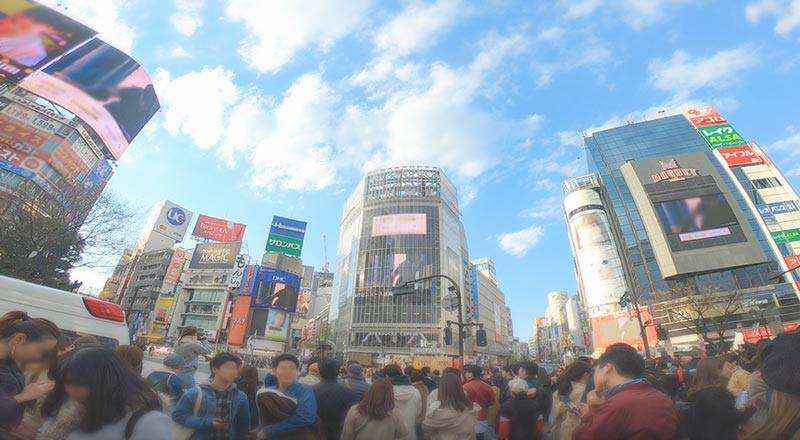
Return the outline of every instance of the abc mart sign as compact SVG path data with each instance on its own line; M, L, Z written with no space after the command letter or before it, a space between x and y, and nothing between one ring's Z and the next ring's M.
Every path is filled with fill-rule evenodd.
M266 252L271 252L280 253L297 257L301 256L303 240L274 234L270 234L268 237L268 241L266 247Z

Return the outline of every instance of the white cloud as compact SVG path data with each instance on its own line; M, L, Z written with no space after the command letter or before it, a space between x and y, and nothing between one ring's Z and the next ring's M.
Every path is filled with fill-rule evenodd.
M191 55L187 50L181 47L176 47L170 52L171 56L180 58L183 57L190 57Z
M123 11L124 6L130 2L123 0L106 0L102 1L92 0L41 0L40 3L53 8L97 31L100 38L126 53L130 53L133 47L135 33L133 28L122 19L134 10Z
M757 50L752 47L746 45L734 49L719 51L706 58L694 57L682 50L676 50L669 59L656 58L649 63L650 81L657 88L685 96L694 91L705 87L722 88L729 87L737 81L739 74L743 71L757 66L759 62ZM725 68L719 68L724 64Z
M157 68L154 83L164 111L164 126L171 135L185 134L191 137L194 144L200 148L211 148L219 142L225 130L225 119L228 107L236 101L239 94L237 87L233 82L233 73L220 67L212 69L206 68L200 71L194 71L173 79L168 71Z
M564 29L558 26L554 26L542 30L536 35L535 40L539 42L553 42L560 41L565 35Z
M515 232L499 234L499 247L505 252L511 255L518 256L525 256L529 250L538 244L544 232L544 228L535 225Z
M460 15L464 13L465 7L460 0L439 0L432 3L425 3L417 1L408 4L405 9L388 21L377 33L374 40L377 48L387 56L392 57L404 56L431 46L436 42L437 37L449 31L456 22Z
M792 157L800 156L800 134L795 127L791 126L787 128L790 134L787 138L785 138L777 141L766 147L770 154L786 154Z
M203 9L205 5L204 0L176 0L175 6L177 10L170 16L170 22L177 32L186 37L191 37L203 24Z
M569 19L584 18L599 11L605 13L624 22L633 29L638 30L658 22L669 12L669 8L690 2L687 0L558 0L565 10L564 16Z
M795 29L800 28L800 0L759 0L746 5L745 14L748 20L753 23L759 22L762 17L774 16L776 20L774 31L787 38Z
M535 203L535 206L524 211L522 215L533 219L544 220L551 220L563 218L563 211L562 207L563 197L559 195L555 196L550 196L540 200Z
M296 52L311 47L326 51L338 40L357 29L371 6L371 0L350 0L346 1L326 0L296 0L274 1L248 0L229 0L225 16L234 21L243 22L249 35L242 43L239 50L240 55L255 69L260 72L275 73L292 60Z

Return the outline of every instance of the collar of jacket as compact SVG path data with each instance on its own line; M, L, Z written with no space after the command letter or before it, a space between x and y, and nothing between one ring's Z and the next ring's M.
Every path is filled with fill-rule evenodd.
M645 378L638 378L633 380L619 384L601 393L602 397L606 399L610 398L616 394L624 388L629 386L639 384L648 383L648 380Z
M407 385L411 386L412 385L408 377L409 376L394 376L396 377L391 377L389 378L392 384L395 385Z
M349 375L344 378L346 379L353 380L357 380L365 382L367 381L363 375Z

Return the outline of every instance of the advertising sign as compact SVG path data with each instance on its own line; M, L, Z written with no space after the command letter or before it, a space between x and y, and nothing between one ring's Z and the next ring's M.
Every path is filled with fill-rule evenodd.
M168 298L160 297L156 303L154 311L154 317L150 325L147 337L154 339L160 339L166 337L170 316L175 302L175 298Z
M431 370L439 370L441 371L445 369L453 366L453 358L449 357L421 356L414 356L413 361L413 366L415 370L420 370L424 367L430 367Z
M230 324L227 343L234 346L243 346L245 342L246 331L249 319L250 305L250 298L247 296L238 296L235 301L230 320Z
M232 222L204 215L199 215L198 219L192 234L193 236L221 242L231 242L242 241L246 229L246 225Z
M304 239L307 223L301 221L285 218L278 216L274 216L269 233L271 235L279 235L285 237L294 238L301 241Z
M182 272L185 264L186 255L186 251L181 248L176 248L170 262L169 267L165 276L164 281L175 284L177 283Z
M778 244L787 244L785 243L800 241L800 229L794 229L780 232L773 232L772 234L774 241Z
M681 242L731 235L730 227L738 224L736 217L723 194L712 194L654 203L655 210L667 235L677 235Z
M93 128L115 158L119 159L128 147L129 143L140 131L160 107L151 79L140 65L126 54L98 39L94 39L66 55L21 84L23 88L57 103L76 115Z
M214 243L198 244L195 249L192 259L189 265L190 269L212 270L213 269L233 269L242 246L241 242L235 243Z
M760 214L764 217L768 215L773 215L785 213L796 212L800 211L797 203L793 201L786 201L782 202L774 203L766 205L758 205L757 208Z
M501 343L503 342L502 324L499 305L495 303L493 305L494 320L494 324L495 338L496 342Z
M480 308L479 304L480 302L478 281L479 279L477 266L472 266L471 270L472 274L472 283L471 283L473 310L473 318L477 320L480 315Z
M728 122L712 107L703 107L688 110L683 114L687 117L694 127L698 128L725 124Z
M405 235L427 235L426 213L412 213L410 214L398 214L379 216L373 217L372 228L372 237L382 236Z
M594 349L605 348L615 343L622 342L636 347L642 345L642 340L638 323L635 311L623 311L592 318L591 323ZM658 340L656 329L651 325L645 328L647 339L650 345L656 344ZM652 321L652 316L649 311L642 309L641 314L642 322Z
M241 285L239 291L240 295L250 295L255 278L258 271L259 267L258 265L248 265L245 271Z
M286 311L280 310L271 310L268 315L267 326L265 333L265 339L280 342L285 342L287 338L289 325L291 320L289 315Z
M302 252L303 240L279 235L269 234L267 245L265 251L270 252L281 253L297 257L299 257Z
M790 256L788 257L784 257L784 259L787 265L789 270L793 270L799 268L800 268L800 256Z
M750 146L738 146L740 147L719 148L718 150L729 167L742 166L757 164L762 164L763 162L762 158L754 152Z
M91 193L99 192L100 190L110 178L113 173L113 170L110 164L104 159L99 159L83 182L84 191Z
M157 205L157 210L160 205L160 209L154 219L154 226L153 230L177 241L181 241L185 234L193 213L168 200L166 200Z
M728 124L699 128L698 130L708 143L713 149L746 145L746 142L734 128Z
M236 258L235 263L230 275L229 280L229 287L234 288L238 288L241 286L243 278L247 265L248 257L244 255L238 255Z
M314 267L312 266L303 265L301 275L302 273L301 280L301 287L308 290L312 289L314 278Z
M0 136L12 139L26 146L36 148L42 147L48 137L48 135L32 128L27 124L13 120L4 115L0 115Z
M0 57L0 77L12 81L19 81L58 57L70 51L96 34L93 30L51 9L28 0L4 0L0 6Z
M300 284L300 278L298 275L272 268L261 267L258 273L253 287L252 302L253 307L278 309L290 312L294 312L296 309Z
M26 155L6 147L0 145L0 160L4 161L12 165L28 171L32 173L36 173L40 171L44 165L44 161L36 157Z

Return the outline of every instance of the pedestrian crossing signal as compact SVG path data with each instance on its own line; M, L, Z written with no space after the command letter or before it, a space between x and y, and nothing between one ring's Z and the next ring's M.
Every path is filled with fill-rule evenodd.
M480 329L476 331L477 346L481 347L485 347L488 345L487 338L487 334L486 330L482 329Z

